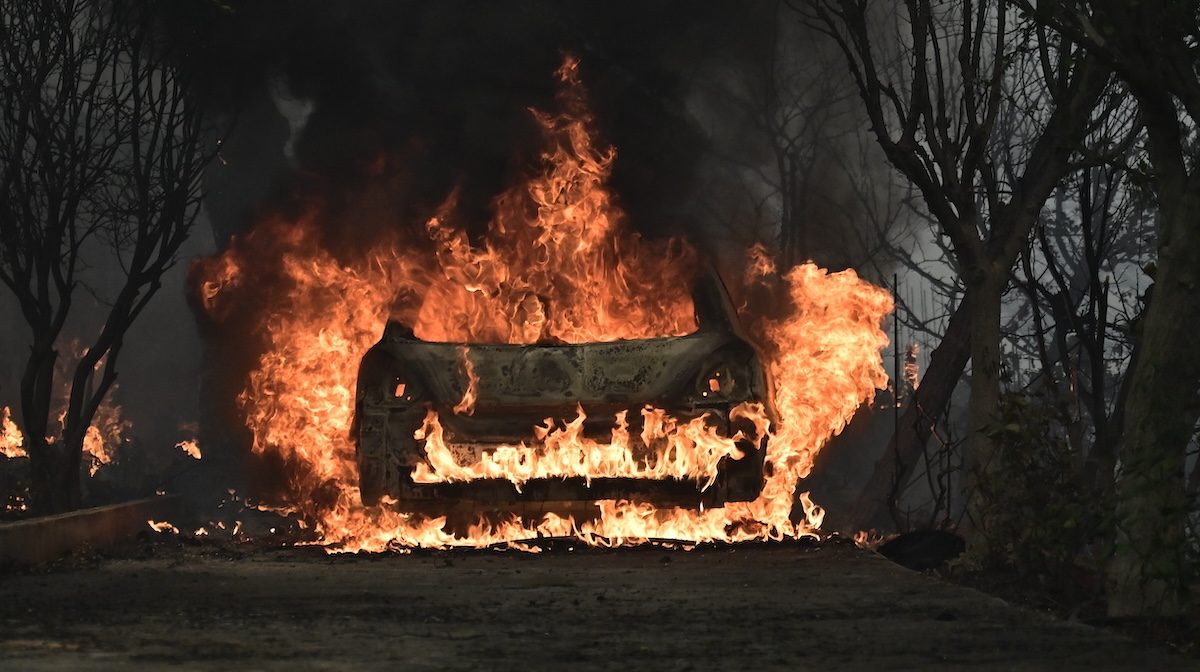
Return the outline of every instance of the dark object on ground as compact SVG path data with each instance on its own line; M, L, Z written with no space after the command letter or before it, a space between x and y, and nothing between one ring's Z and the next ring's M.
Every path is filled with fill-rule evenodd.
M918 530L903 534L883 544L877 549L880 554L892 561L905 567L918 571L925 571L937 568L959 556L964 552L966 547L964 539L956 534L939 530Z
M747 401L769 407L764 366L742 331L725 287L714 270L700 279L692 293L698 330L685 336L577 344L552 342L527 345L439 343L419 340L410 328L391 320L382 339L363 356L357 380L355 434L362 501L371 505L388 495L406 509L473 506L478 503L515 510L522 504L533 504L538 512L597 500L626 499L681 506L715 508L727 502L751 501L761 493L767 438L732 409ZM662 409L681 421L704 417L706 424L728 438L740 430L748 438L737 442L742 459L721 458L715 480L701 489L695 480L569 477L532 479L517 488L508 480L490 478L451 483L415 482L413 470L427 462L424 437L415 438L430 410L435 411L458 465L474 464L503 445L531 444L536 428L550 418L563 422L585 412L584 436L604 441L612 439L616 414L625 412L636 461L651 450L640 442L644 406ZM470 412L456 412L469 396L474 398Z

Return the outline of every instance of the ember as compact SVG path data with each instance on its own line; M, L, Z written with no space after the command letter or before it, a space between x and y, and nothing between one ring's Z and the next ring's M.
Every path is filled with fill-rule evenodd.
M892 307L890 296L849 271L831 274L808 263L785 275L787 317L763 321L759 340L779 417L774 426L762 404L745 404L734 410L762 436L770 436L763 489L757 500L701 510L615 500L597 502L598 516L578 517L548 513L536 518L482 516L466 529L450 530L445 518L361 504L352 429L356 367L392 317L412 326L415 337L433 342L517 344L602 342L689 334L698 328L690 288L699 255L684 240L646 241L630 231L606 186L615 152L597 148L574 61L568 58L561 69L560 115L534 113L545 135L544 173L499 196L487 234L477 246L455 225L453 200L425 228L437 251L431 259L388 239L356 259L340 260L314 234L319 208L295 218L269 217L219 256L197 262L194 272L201 306L219 323L246 305L262 305L252 317L265 346L238 401L258 454L273 454L288 464L289 496L276 509L312 520L329 550L379 550L383 548L511 545L539 536L574 536L593 545L626 545L657 539L734 541L816 535L824 512L796 487L829 437L840 431L857 407L887 383L878 352L888 343L879 323ZM663 446L655 460L633 459L626 412L618 413L608 440L589 439L581 432L586 415L581 407L575 419L553 418L530 430L537 442L504 447L472 465L458 464L441 438L442 422L432 409L420 429L430 466L413 474L417 482L504 478L515 484L546 477L678 477L705 484L722 458L738 459L737 438L717 436L702 420L680 420L654 408L640 409L643 443ZM471 382L455 412L473 413L478 379L470 347L460 349L462 370ZM756 248L750 268L770 274L774 262ZM265 288L250 275L271 264L276 284ZM412 391L393 382L386 390L398 398ZM803 515L792 515L797 500Z
M193 439L179 442L176 446L191 458L198 460L202 459L202 454L198 442Z

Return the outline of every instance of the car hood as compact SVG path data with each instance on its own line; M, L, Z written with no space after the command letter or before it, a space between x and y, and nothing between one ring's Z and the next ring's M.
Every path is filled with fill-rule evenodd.
M712 354L738 339L729 333L700 331L686 336L601 343L550 345L509 345L432 343L401 337L386 337L376 346L398 365L400 377L420 384L424 396L438 405L453 405L462 400L475 377L476 408L616 404L653 403L690 394Z

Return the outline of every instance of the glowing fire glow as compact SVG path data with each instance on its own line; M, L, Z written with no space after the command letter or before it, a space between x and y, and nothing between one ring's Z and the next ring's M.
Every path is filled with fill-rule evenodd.
M202 459L202 454L198 442L193 439L178 442L175 447L181 450L190 457L197 460Z
M754 243L747 251L743 283L748 286L760 281L777 273L776 262L762 243Z
M914 391L918 389L920 381L920 370L918 360L920 352L920 345L914 342L909 345L905 355L903 367L903 379L909 390Z
M198 300L213 321L248 325L263 349L237 402L253 435L253 451L278 457L286 465L289 493L276 509L312 520L328 549L349 551L405 547L489 546L499 544L531 550L520 541L540 536L574 536L590 544L621 545L656 539L740 541L815 534L825 512L796 488L824 444L886 380L879 354L888 341L879 324L892 307L888 293L861 280L853 271L831 273L810 264L793 268L779 283L790 311L784 318L758 321L763 333L755 334L770 376L779 424L772 426L762 405L745 403L735 411L754 426L757 438L769 435L765 486L757 500L702 511L623 501L599 501L596 517L481 517L466 529L449 530L446 518L360 504L355 449L350 436L358 362L393 316L426 341L466 343L573 343L684 335L697 329L690 292L697 254L683 241L649 242L631 232L605 185L615 154L595 147L574 60L568 59L558 73L563 83L560 116L535 113L551 149L543 155L544 172L500 196L483 242L474 245L463 229L454 226L452 201L424 227L432 255L410 241L381 240L356 256L334 255L317 234L322 211L315 205L299 216L265 218L221 255L197 261L193 271ZM413 476L421 482L503 477L517 484L544 476L687 478L705 486L721 457L740 458L736 437L720 437L701 419L682 421L659 409L629 409L643 414L642 442L655 452L650 460L633 452L627 414L620 413L608 442L583 437L583 409L574 420L550 419L533 431L535 441L492 450L474 465L455 463L436 413L430 410L418 434L425 439L428 461ZM768 254L753 250L747 280L775 272ZM454 412L471 413L475 402L471 385ZM467 347L460 351L467 378L475 376Z
M109 396L102 402L85 434L83 451L91 459L88 467L90 476L94 476L102 467L111 463L115 457L117 449L125 440L125 435L131 424L123 418L121 407L111 400L111 391ZM65 419L65 413L60 416L60 423Z
M168 533L178 535L180 530L175 525L168 521L155 521L149 518L146 522L151 529L159 533Z
M26 452L24 448L24 437L15 423L12 419L10 409L6 406L0 408L0 454L7 458L26 457Z
M96 411L91 424L86 431L83 443L83 451L87 459L89 475L93 476L104 466L112 462L130 427L130 423L124 418L121 407L112 398L118 387L114 384ZM27 456L25 437L16 424L8 407L0 407L0 454L10 458ZM77 360L63 358L56 364L56 376L61 383L51 401L53 409L57 409L55 416L57 421L60 435L65 428L66 409L71 391L70 384L70 374ZM77 341L71 340L67 346L81 357L83 352ZM59 439L55 436L46 436L46 442L51 443Z
M546 174L499 196L486 244L473 247L465 231L447 225L448 210L427 224L439 267L418 285L426 297L415 319L408 319L418 339L441 342L534 343L552 340L575 343L683 335L697 328L688 288L696 253L682 242L650 243L631 233L605 186L616 152L596 149L590 129L591 120L577 76L577 62L568 58L557 73L564 85L558 99L564 113L556 116L534 112L552 147L542 156Z
M642 446L651 447L653 456L639 456L629 431L626 410L617 413L610 441L604 442L585 437L583 432L586 415L580 406L575 419L558 427L552 418L533 428L536 444L490 446L479 461L470 465L459 465L447 443L436 412L429 411L418 434L424 441L428 464L418 464L413 474L414 482L428 483L483 479L507 479L518 486L531 479L562 477L600 478L693 479L703 490L711 486L718 474L718 462L725 457L738 460L745 456L736 444L747 437L740 431L729 437L722 437L704 416L683 423L660 409L645 407L641 412L644 422L639 438ZM745 418L762 427L759 436L765 436L768 421L762 404L743 403L731 410L731 419Z
M97 409L91 423L86 430L83 443L83 452L87 456L89 476L94 476L104 466L112 463L119 446L124 443L131 424L124 418L121 406L115 402L114 397L118 390L118 385L114 383ZM69 344L69 349L76 353L76 359L72 361L66 358L60 359L57 375L62 382L56 404L59 409L57 419L62 430L66 429L66 411L71 391L70 383L72 371L78 359L83 357L86 351L77 340L72 339ZM94 366L97 371L103 366L103 359ZM47 442L52 441L54 437L47 437Z
M473 415L478 395L478 387L479 379L469 353L469 348L465 346L460 346L459 351L461 364L468 384L461 400L452 410L456 414Z

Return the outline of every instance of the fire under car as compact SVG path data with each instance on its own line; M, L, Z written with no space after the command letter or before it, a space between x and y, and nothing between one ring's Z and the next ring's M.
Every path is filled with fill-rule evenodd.
M453 507L502 510L568 510L606 500L644 501L658 505L713 508L757 498L763 486L768 422L775 417L770 405L766 373L757 353L743 333L725 286L714 270L697 280L692 293L697 330L681 336L577 344L541 343L527 345L423 342L406 325L390 320L380 341L363 356L358 374L354 427L361 498L368 505L383 503L405 510ZM596 460L612 462L594 470L579 468Z

